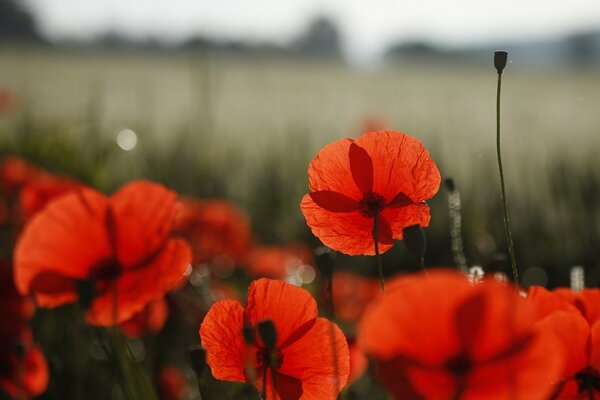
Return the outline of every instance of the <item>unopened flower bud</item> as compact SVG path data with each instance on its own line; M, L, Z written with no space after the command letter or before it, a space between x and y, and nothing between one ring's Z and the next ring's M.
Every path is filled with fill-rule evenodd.
M422 260L424 257L426 249L426 241L425 234L423 228L419 225L413 225L403 229L403 239L411 255L412 255L418 260Z
M501 51L496 51L494 54L494 65L499 75L500 74L501 74L506 66L508 53L505 51L499 50Z

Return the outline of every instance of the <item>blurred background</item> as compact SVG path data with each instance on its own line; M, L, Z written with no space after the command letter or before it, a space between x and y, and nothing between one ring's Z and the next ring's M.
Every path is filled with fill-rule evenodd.
M592 0L479 2L474 0L411 2L384 0L364 1L268 0L177 0L0 0L0 155L18 154L53 172L67 175L109 192L128 180L143 177L163 182L179 192L207 198L223 197L233 200L250 215L254 233L262 243L277 244L303 239L317 246L299 210L299 201L307 189L307 164L326 143L374 129L394 129L417 137L426 145L445 179L452 177L461 195L465 248L469 263L507 272L495 149L495 102L496 74L492 64L492 52L500 48L510 51L503 87L503 141L508 195L522 284L568 285L569 269L576 264L584 267L590 287L600 284L600 112L600 3ZM443 188L431 202L432 220L428 235L427 265L452 265L448 210L448 191ZM400 244L383 259L388 273L417 267ZM367 263L366 274L373 272L371 260L342 260L343 264Z

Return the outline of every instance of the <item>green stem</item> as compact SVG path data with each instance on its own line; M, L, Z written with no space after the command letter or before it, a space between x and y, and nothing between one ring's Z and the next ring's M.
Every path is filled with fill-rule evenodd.
M268 396L267 395L267 376L268 364L266 359L263 371L263 381L262 386L263 400L267 400ZM269 356L267 355L265 355L265 358Z
M503 166L501 153L500 134L500 109L501 83L502 73L498 73L496 105L496 135L497 155L500 179L501 187L501 191L505 228L508 242L509 252L512 268L514 283L518 287L519 282L518 277L518 273L512 237L510 226L507 201L506 196L504 176Z
M374 217L374 221L372 234L374 242L375 252L377 263L377 268L380 282L381 292L385 292L383 271L382 262L381 256L379 250L378 241L379 213L375 211Z

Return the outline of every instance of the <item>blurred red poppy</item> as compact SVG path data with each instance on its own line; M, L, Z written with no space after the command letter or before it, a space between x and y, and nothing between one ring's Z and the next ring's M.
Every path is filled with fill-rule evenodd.
M366 311L360 326L360 341L367 354L373 355L377 361L377 372L383 382L397 398L420 399L515 399L547 399L562 373L565 356L555 336L540 329L535 323L535 308L518 297L513 288L495 281L486 281L477 285L470 284L464 276L454 271L436 270L428 276L422 274L399 279L386 287L386 293L378 297Z
M137 313L127 320L120 324L121 328L126 335L130 337L139 338L148 333L158 333L163 327L169 315L169 310L167 301L163 298L150 302L144 309Z
M185 398L188 390L188 383L186 377L180 369L174 366L168 365L161 368L157 378L157 386L160 397L161 400L181 400Z
M335 318L348 323L355 323L360 319L366 307L380 292L379 281L375 279L362 276L356 273L345 271L336 271L333 275L332 281L333 285L333 301L335 309Z
M0 259L0 344L0 388L14 398L21 398L35 396L44 392L48 383L48 371L44 355L33 343L33 338L29 325L29 321L34 312L34 304L30 299L20 296L14 287L10 263Z
M356 381L362 377L368 368L368 359L356 340L349 340L349 347L350 369L348 381L348 386L352 385Z
M563 400L600 398L600 289L585 289L580 292L574 292L567 288L560 288L550 292L540 287L531 287L528 294L528 301L536 304L540 311L540 325L546 330L556 334L567 353L567 362L563 376L563 380L557 390L554 398Z
M304 266L310 266L314 265L314 258L311 250L307 245L298 242L282 246L273 245L269 246L255 246L249 251L244 260L247 272L252 276L257 277L264 277L276 279L283 279L298 272L298 270Z
M175 230L189 241L193 251L194 264L221 264L225 263L233 266L237 263L248 248L251 240L250 223L249 219L243 211L233 204L224 200L215 199L203 200L187 198L182 200L183 205L177 215Z
M9 89L0 87L0 116L5 114L9 114L15 110L17 106L17 99L15 94Z
M356 140L342 139L325 146L312 161L308 170L310 191L302 200L301 209L313 233L328 247L352 255L375 255L374 235L378 236L377 240L380 252L385 252L393 246L393 239L402 239L404 228L414 225L427 226L430 219L429 207L424 203L438 191L441 177L438 169L426 150L418 140L403 133L389 131L367 132Z
M266 393L262 395L270 399L313 399L317 400L335 399L347 381L349 370L349 354L346 339L338 327L327 319L317 317L317 304L306 290L283 282L264 278L251 283L245 309L236 301L226 300L215 303L209 311L200 327L200 335L213 376L218 379L242 382L254 382L258 389L262 391L263 373L267 376ZM243 327L249 327L252 333L258 324L269 319L275 326L276 336L271 354L261 338L254 332L251 346L244 341Z
M4 158L0 163L0 190L5 196L3 204L6 214L13 213L13 220L19 227L45 206L49 201L83 186L81 183L66 177L45 172L27 161L16 157L10 156ZM0 221L5 220L8 218L0 218Z
M98 325L111 325L120 323L130 318L152 301L158 299L180 282L191 260L191 252L187 243L181 239L171 239L174 217L178 203L176 194L161 185L145 181L136 181L121 187L112 197L107 197L91 189L81 188L52 202L35 216L26 226L18 240L15 250L15 282L18 290L25 295L34 294L39 306L54 307L81 299L90 302L86 317L90 323Z

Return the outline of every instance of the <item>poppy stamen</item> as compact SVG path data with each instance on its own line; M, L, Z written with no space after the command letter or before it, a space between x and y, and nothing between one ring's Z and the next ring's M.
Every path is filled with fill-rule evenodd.
M380 193L371 192L366 194L364 198L359 201L359 211L363 217L373 217L384 208L386 202L385 198Z

